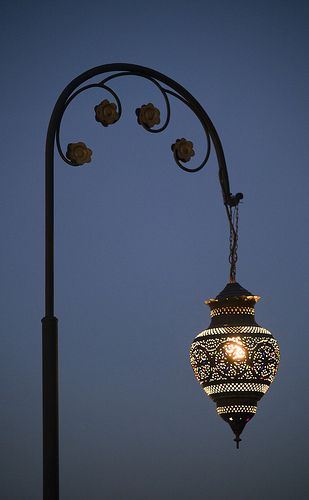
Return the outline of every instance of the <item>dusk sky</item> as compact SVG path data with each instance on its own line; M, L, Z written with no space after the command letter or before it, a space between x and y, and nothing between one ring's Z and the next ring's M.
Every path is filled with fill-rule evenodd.
M231 429L217 416L215 405L203 392L194 377L188 355L192 338L210 325L209 309L202 301L217 295L228 282L229 231L219 184L215 151L200 173L190 174L181 171L173 160L170 144L183 137L193 141L196 154L190 164L197 165L206 148L200 123L186 107L171 97L171 123L162 134L150 134L137 124L135 109L152 101L165 117L163 97L151 83L133 76L112 81L111 86L121 98L124 116L112 127L105 128L95 121L93 107L110 96L102 90L91 90L74 100L63 120L61 141L65 151L67 143L83 141L93 150L93 162L78 168L69 167L55 153L55 313L59 320L60 406L60 500L304 500L308 498L308 351L308 221L309 3L305 1L195 0L187 1L32 1L2 0L0 11L1 63L1 246L1 323L0 500L41 500L42 492L41 319L44 315L44 147L49 118L59 93L74 77L94 66L116 62L139 64L160 71L180 83L196 97L212 119L223 144L233 193L245 193L240 209L237 282L263 299L256 305L256 321L273 333L282 348L278 375L243 434L240 449L236 450Z

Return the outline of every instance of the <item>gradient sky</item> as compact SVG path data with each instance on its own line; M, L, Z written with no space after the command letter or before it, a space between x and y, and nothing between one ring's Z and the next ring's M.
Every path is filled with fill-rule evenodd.
M194 141L197 161L204 148L203 135L195 118L179 103L172 101L172 121L164 134L148 134L136 124L135 108L152 101L164 111L162 98L148 82L132 77L113 82L125 108L122 120L113 127L103 128L93 119L93 106L108 96L96 90L77 99L64 117L62 143L85 141L94 152L92 164L74 170L56 157L56 314L59 319L61 500L303 500L308 498L308 211L308 63L309 3L304 1L133 1L2 1L0 10L1 64L1 247L1 395L0 500L40 500L42 484L41 443L41 319L43 315L44 145L48 121L57 96L70 80L92 66L114 62L129 62L154 68L184 85L204 106L219 132L226 155L232 191L246 195L240 209L240 228L238 282L264 299L257 305L257 322L271 330L280 343L282 356L277 379L258 407L257 415L244 431L241 449L237 452L230 428L216 415L215 406L195 381L187 353L193 337L209 325L209 312L202 300L216 295L228 281L228 229L217 176L217 165L214 153L203 172L189 175L176 168L169 147L180 136Z

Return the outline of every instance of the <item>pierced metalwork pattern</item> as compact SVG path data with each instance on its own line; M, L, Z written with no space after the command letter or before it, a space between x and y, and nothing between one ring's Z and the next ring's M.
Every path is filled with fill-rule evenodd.
M212 317L223 315L243 315L241 314L248 315L253 315L253 317L255 313L253 307L242 307L232 306L228 306L226 307L221 307L211 310L210 315Z
M255 334L255 333L272 336L271 332L263 327L257 326L226 326L224 327L209 328L203 331L197 335L196 339L201 337L217 335L230 335L251 334Z
M222 384L222 392L227 392L227 388L226 383L230 384L231 382L244 383L250 382L259 383L266 383L270 384L273 380L277 371L280 356L278 344L273 337L247 336L242 335L237 337L223 336L221 332L218 338L199 338L193 342L190 353L190 361L195 374L198 380L203 387L216 383ZM230 355L226 347L232 343L237 349L240 345L246 355L236 358L234 354Z
M230 406L217 407L217 412L220 416L222 414L235 413L251 413L255 414L257 410L257 407L252 405L228 405Z
M208 328L197 335L192 343L190 351L190 360L195 376L206 394L216 403L218 415L229 424L234 433L237 447L239 447L240 435L246 425L252 418L256 412L257 404L268 390L276 374L280 358L279 344L270 332L256 323L254 315L254 305L261 297L252 294L236 282L230 281L220 293L213 299L209 299L205 302L211 309L211 322Z
M226 392L259 392L264 394L269 390L269 385L256 383L224 383L220 384L203 387L207 395L218 394Z

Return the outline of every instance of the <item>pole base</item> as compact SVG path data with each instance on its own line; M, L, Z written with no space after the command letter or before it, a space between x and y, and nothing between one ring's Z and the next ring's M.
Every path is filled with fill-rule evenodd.
M44 317L42 320L42 352L43 374L43 476L43 500L59 500L59 429L58 406L58 334L57 327L58 321L56 317Z

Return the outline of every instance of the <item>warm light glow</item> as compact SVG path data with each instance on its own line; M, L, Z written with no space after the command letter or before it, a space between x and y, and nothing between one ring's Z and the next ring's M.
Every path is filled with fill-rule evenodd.
M239 307L241 306L221 306L223 307L218 307L211 310L210 316L213 317L224 315L253 315L254 317L254 307L245 306Z
M222 414L235 413L242 413L240 412L256 414L257 409L256 405L229 405L227 406L217 407L217 412L220 416Z
M268 330L259 326L230 326L226 325L223 327L209 328L199 333L196 338L199 337L211 336L220 334L225 335L235 335L248 333L251 334L257 333L272 336L271 332Z
M269 385L264 384L252 383L224 383L220 384L217 384L209 386L205 386L204 389L207 395L218 394L225 392L259 392L264 394L269 390Z
M206 301L211 310L210 315L212 319L208 328L198 334L193 341L190 350L190 361L196 377L205 392L217 404L217 412L231 427L236 437L235 441L238 447L240 434L256 412L258 402L268 390L276 374L280 358L280 353L278 343L269 331L255 323L254 306L260 297L249 294L240 295L245 290L237 283L229 283L217 298Z
M200 333L193 342L190 353L191 364L197 378L207 394L214 396L228 392L255 392L266 393L275 376L278 366L280 356L278 344L269 331L260 326L221 326L217 328L210 328Z
M233 339L233 341L227 342L224 347L224 349L229 358L236 362L239 361L244 361L246 358L247 352L242 343L237 339Z

